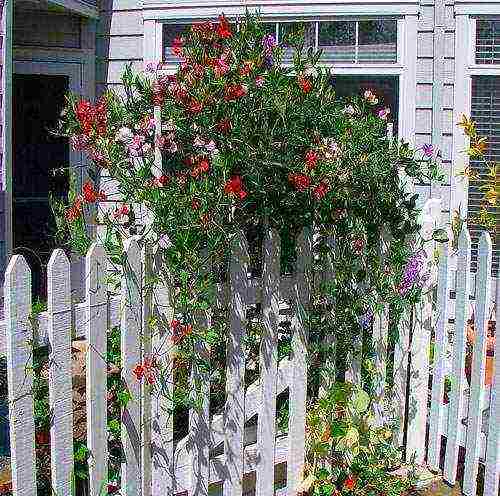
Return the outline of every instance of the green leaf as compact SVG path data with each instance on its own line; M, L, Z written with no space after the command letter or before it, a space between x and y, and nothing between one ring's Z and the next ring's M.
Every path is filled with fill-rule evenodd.
M369 405L370 401L369 395L364 391L362 390L358 390L353 398L352 403L357 412L362 413L364 413L367 409Z
M338 420L334 420L330 425L330 433L333 439L334 438L340 438L345 436L348 430L347 425L342 421Z
M437 242L444 243L449 241L449 237L447 231L444 229L437 229L433 231L432 235L432 239Z

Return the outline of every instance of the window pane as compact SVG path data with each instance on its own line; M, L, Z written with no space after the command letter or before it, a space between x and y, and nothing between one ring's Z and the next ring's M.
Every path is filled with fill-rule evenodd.
M163 24L163 58L164 62L171 63L175 63L179 62L179 57L175 56L172 52L172 48L174 39L183 35L189 28L191 24Z
M305 47L315 47L315 23L311 22L282 22L284 23L279 23L278 30L279 35L278 40L280 44L285 46L284 61L291 61L293 54L293 48L287 48L294 40L302 38L305 43Z
M333 22L319 22L318 47L323 50L322 61L327 62L355 62L356 28L356 21L338 21Z
M361 96L366 90L370 90L376 95L379 100L377 108L388 107L390 110L389 121L393 123L394 133L397 133L398 125L399 81L398 76L363 76L337 75L331 80L338 97L345 99L355 96Z
M472 76L471 118L475 121L479 136L487 138L488 147L486 157L490 161L500 163L500 76ZM482 161L471 160L470 165L478 175L478 179L469 181L468 209L470 217L478 216L484 192L478 189L487 182L487 169ZM496 235L496 242L493 247L493 275L498 275L500 251L500 237ZM477 246L480 228L472 222L469 226L473 235L473 260L477 260ZM500 226L500 210L498 206L494 211L497 220L496 224Z
M370 20L368 21L360 21L358 26L359 32L358 62L370 63L385 62L396 62L397 58L397 20Z
M500 20L477 20L476 29L476 64L500 64Z

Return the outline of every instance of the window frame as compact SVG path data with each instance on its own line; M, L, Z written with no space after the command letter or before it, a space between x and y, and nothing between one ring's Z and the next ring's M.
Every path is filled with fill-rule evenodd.
M364 5L340 4L326 6L330 11L319 14L309 13L310 7L306 5L301 6L302 11L292 6L288 7L290 14L284 15L279 13L283 6L277 5L260 10L263 19L277 22L290 21L315 21L364 20L386 18L397 20L397 62L377 63L325 63L325 67L331 67L336 74L357 76L382 76L387 75L398 76L399 85L398 92L399 96L398 109L399 120L397 134L411 144L415 142L416 87L417 83L416 69L417 61L417 49L415 41L417 37L418 2L411 1L391 4L368 4ZM144 12L144 69L151 63L156 64L163 60L163 23L193 23L196 19L213 18L220 11L219 7L188 8L163 10L159 8L165 0L145 0L145 8L156 7ZM245 14L242 7L228 7L223 10L228 17ZM165 73L175 72L176 63L165 69Z
M476 24L478 19L500 17L483 13L479 3L474 3L472 10L464 10L464 5L472 4L462 4L462 8L458 9L460 13L456 15L456 28L455 33L460 33L460 36L455 36L455 53L465 53L465 57L455 57L455 64L453 118L454 123L458 123L462 114L469 116L471 112L472 92L472 76L491 75L500 77L500 64L477 64L475 59L476 49ZM468 217L468 200L469 182L467 178L459 175L469 164L469 158L466 152L468 145L468 140L462 129L455 125L453 129L453 139L451 189L450 216L455 211L459 212L462 218ZM500 2L492 5L498 10Z

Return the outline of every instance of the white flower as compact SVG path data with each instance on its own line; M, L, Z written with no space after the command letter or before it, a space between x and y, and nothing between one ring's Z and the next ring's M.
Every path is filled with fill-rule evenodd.
M204 147L205 145L205 141L199 136L197 136L194 141L193 144L193 146L198 147Z
M174 123L172 119L170 119L170 120L163 124L162 125L162 131L174 131L176 128Z
M210 152L214 152L216 149L216 145L214 141L212 139L210 142L205 145L206 150Z
M349 115L353 116L356 112L355 107L354 109L353 105L349 105L344 108L344 112Z
M133 137L133 133L131 129L127 127L121 127L118 131L116 135L115 140L119 142L128 143L132 141Z
M317 77L317 69L314 67L309 67L304 70L304 77L313 77L313 78Z

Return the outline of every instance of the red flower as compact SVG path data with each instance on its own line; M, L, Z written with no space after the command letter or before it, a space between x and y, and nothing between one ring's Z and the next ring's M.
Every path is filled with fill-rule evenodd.
M40 431L36 433L35 439L37 444L45 445L49 444L50 440L50 436L48 431Z
M110 494L114 494L118 492L120 488L118 484L115 482L111 482L107 484L107 493Z
M170 176L164 175L158 177L153 179L152 184L157 187L160 188L162 188L169 183L171 179Z
M220 16L219 17L219 23L216 31L219 38L226 39L231 37L232 36L232 32L229 23L226 18L222 15Z
M115 210L114 214L113 214L115 218L120 218L120 217L128 215L130 213L130 209L128 205L127 204L123 204L119 209Z
M353 490L356 484L356 480L353 476L349 475L345 480L343 485L346 490Z
M11 493L13 489L12 488L12 482L6 482L0 484L0 495L6 495Z
M144 376L145 372L145 370L142 364L138 364L133 368L132 373L137 377L135 378L139 381L141 381Z
M170 324L172 331L175 331L181 324L181 322L179 320L175 319L173 319Z
M78 104L76 108L76 117L79 122L82 129L83 133L87 135L91 133L92 129L94 114L94 110L91 103L89 101L81 100Z
M157 106L161 106L163 104L164 98L164 88L162 84L157 81L153 83L152 88L152 99L153 105Z
M216 127L219 132L223 134L228 134L231 130L232 126L231 122L228 118L224 118L226 119L223 119L217 123Z
M226 101L234 101L240 98L241 98L247 94L247 89L245 85L239 84L235 84L237 85L230 85L226 86L225 91L225 97L224 97Z
M306 154L305 159L307 168L309 169L313 169L316 167L318 159L318 155L316 151L313 150L309 150Z
M172 50L173 55L178 56L178 57L182 56L183 51L184 41L182 37L177 37L173 39Z
M201 204L199 200L195 199L193 199L191 203L191 206L193 210L198 210L201 206Z
M203 109L203 107L201 103L195 99L192 99L189 104L188 109L191 113L200 113Z
M248 76L251 72L253 68L253 63L250 61L246 61L248 62L245 62L241 68L240 67L239 74L242 76Z
M329 190L329 188L328 184L324 182L320 182L314 189L313 191L313 195L316 200L321 200L326 194Z
M176 345L180 343L183 339L185 337L191 333L193 329L191 323L186 325L176 327L174 331L173 330L172 338L171 338L174 345Z
M288 177L289 181L293 186L293 187L299 191L304 191L308 189L311 183L311 179L307 176L305 174L299 173L291 173Z
M79 195L75 200L72 206L66 210L65 217L68 222L73 222L79 218L82 212L82 199Z
M94 203L98 201L106 201L106 195L102 191L98 192L90 182L86 182L83 187L83 196L84 200L88 203Z
M200 175L204 173L208 173L210 169L210 162L205 158L203 158L198 164L191 172L190 175L195 178L199 177Z
M304 93L309 93L312 89L313 86L311 81L308 79L301 76L298 79L298 83L300 87Z
M101 97L98 101L94 110L94 115L97 134L101 136L106 134L107 128L107 103L104 97Z
M227 181L224 187L225 193L231 196L239 197L242 201L247 195L247 192L245 191L241 176L237 175L233 175L231 179Z
M359 255L362 253L365 246L365 240L362 238L358 238L353 241L352 246L355 253Z

